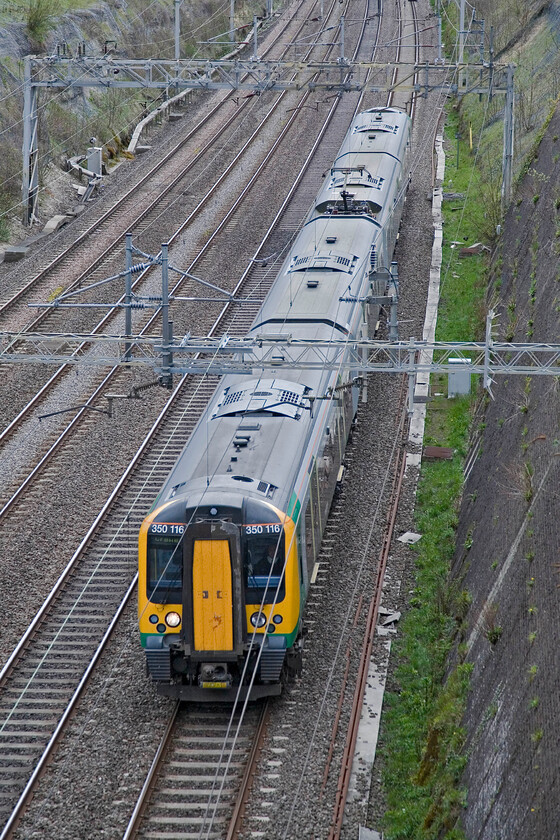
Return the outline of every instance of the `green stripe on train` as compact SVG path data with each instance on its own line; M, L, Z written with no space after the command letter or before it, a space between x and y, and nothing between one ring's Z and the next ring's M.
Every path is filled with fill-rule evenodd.
M292 519L294 523L297 523L301 507L301 503L294 490L290 499L286 513Z

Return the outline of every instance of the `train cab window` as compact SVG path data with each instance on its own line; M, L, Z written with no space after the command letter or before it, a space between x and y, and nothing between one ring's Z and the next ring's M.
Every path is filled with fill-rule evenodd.
M246 593L246 603L253 604L280 602L285 598L285 583L282 574L284 563L284 537L278 538L278 534L274 535L250 535L246 537L243 560L244 581Z
M154 603L180 603L182 599L182 577L183 555L181 537L177 535L155 534L149 534L147 550L147 598Z

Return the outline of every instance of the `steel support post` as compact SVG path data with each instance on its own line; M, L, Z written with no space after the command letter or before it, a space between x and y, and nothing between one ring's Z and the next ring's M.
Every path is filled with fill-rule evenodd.
M132 337L132 314L131 310L132 296L132 233L126 233L125 260L125 266L126 270L125 281L125 337L128 339ZM125 342L125 352L124 356L125 360L130 361L132 345L129 341Z
M235 36L234 13L234 4L235 0L230 0L230 26L229 39L232 44L235 44Z
M27 226L34 222L38 198L38 124L37 101L37 89L32 83L31 62L32 56L26 56L24 70L24 102L23 125L23 165L22 186L23 224Z
M512 182L512 175L514 148L514 76L515 64L508 65L507 78L506 100L504 118L503 168L502 191L502 210L504 213L511 198Z
M465 24L465 0L460 0L460 10L459 33L459 39L458 60L459 66L463 65L464 57ZM458 85L458 93L460 94L465 84L465 72L462 68L459 72Z
M257 26L258 20L256 14L253 17L253 32L254 36L253 47L253 54L252 59L257 62L258 58L258 31Z
M396 263L392 263L391 280L389 285L388 294L391 299L389 310L389 319L388 323L389 331L388 333L389 341L398 341L398 290L399 286L398 275L398 270Z
M180 7L183 0L174 0L174 57L177 62L180 58Z
M416 361L416 351L412 346L416 341L415 337L411 337L410 342L411 348L408 354L408 387L407 408L407 412L409 416L413 414L414 410L414 394L416 382L416 371L415 367Z
M170 334L169 307L168 259L168 243L163 243L161 249L162 277L162 305L161 309L162 317L162 384L168 388L172 388L172 375L170 369L172 362L172 355L170 351Z
M484 356L484 363L483 386L490 394L492 396L491 391L492 379L490 373L490 355L493 344L492 329L494 314L495 314L493 310L489 310L486 321L485 351Z

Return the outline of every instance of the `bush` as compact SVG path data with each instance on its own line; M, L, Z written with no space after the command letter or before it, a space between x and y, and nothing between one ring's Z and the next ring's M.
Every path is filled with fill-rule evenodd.
M34 43L36 47L42 46L47 36L53 27L54 19L61 10L59 0L29 0L25 10L26 14L26 27L29 37Z

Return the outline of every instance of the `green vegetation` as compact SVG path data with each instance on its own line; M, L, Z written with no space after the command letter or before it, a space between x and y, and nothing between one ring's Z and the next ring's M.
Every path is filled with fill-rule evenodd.
M528 670L529 677L529 681L531 682L537 674L538 668L536 665L532 665Z
M535 732L531 733L531 740L535 745L539 743L542 739L543 735L544 734L542 729L537 729Z
M558 97L558 74L560 67L560 57L552 11L521 0L516 0L512 7L512 0L482 0L477 6L477 12L485 21L486 33L493 27L495 56L502 66L512 63L516 66L514 79L516 95L515 117L516 157L514 164L516 177L520 178L531 164L552 102ZM495 180L501 166L502 128L500 111L503 107L503 95L497 95L491 100L470 96L464 98L460 107L464 124L472 127L473 136L477 138L480 167ZM451 44L455 43L459 19L458 4L450 0L444 0L444 42ZM517 14L516 7L524 9ZM473 60L478 58L473 50Z
M458 502L463 484L462 464L465 456L474 403L472 396L448 400L444 396L432 398L428 412L425 443L451 447L455 453L453 460L423 463L417 498L415 528L423 535L416 547L416 586L410 610L403 621L402 634L396 644L398 692L388 694L384 716L383 749L388 809L384 818L387 838L414 838L418 840L461 840L460 815L467 794L461 787L461 775L467 759L464 752L465 734L461 725L472 666L464 661L464 622L470 603L470 595L451 579L449 570L455 549ZM453 242L474 242L495 235L487 216L488 205L480 201L481 175L473 169L473 157L462 154L458 170L451 155L447 159L445 191L465 193L466 199L463 217L444 208L445 236L442 276L442 298L439 309L437 340L479 340L484 329L484 299L486 288L486 264L483 254L461 259ZM496 623L497 609L493 604L488 611L485 634L492 645L498 644L503 628ZM446 130L449 146L454 147L458 124L455 111L450 114ZM445 392L445 376L432 377L432 392ZM463 550L468 551L478 536L472 526L466 533ZM456 646L457 663L448 676L448 653Z
M487 631L486 635L490 644L495 645L497 644L501 637L503 632L503 628L499 625L497 625Z
M462 840L460 815L466 792L461 787L465 739L461 724L469 683L470 666L464 661L463 623L465 602L458 608L457 585L449 581L449 567L455 545L455 511L462 484L461 464L472 407L467 399L447 406L441 397L430 401L425 442L454 447L454 461L423 464L417 502L416 527L424 536L417 546L417 586L397 644L397 692L389 694L383 732L384 775L388 808L384 820L388 839L413 838L417 840ZM448 154L444 190L466 195L463 212L445 213L445 239L437 339L444 340L481 339L487 281L484 255L459 259L460 245L479 241L498 246L493 292L500 290L500 259L497 226L502 220L500 193L502 144L501 96L491 102L467 96L447 117ZM504 49L508 43L520 45L500 55L500 62L516 62L516 136L522 150L515 163L518 178L530 172L534 182L532 204L539 205L544 177L530 170L538 155L538 146L557 105L558 50L543 18L533 19L525 4L498 2L486 5L481 15L496 26L496 49ZM519 328L518 266L514 263L511 275L512 285L504 327L506 340L511 341ZM526 458L511 479L516 493L530 505L533 498L534 467ZM484 634L491 645L499 645L504 628L498 623L498 604L488 604L483 614ZM532 240L532 269L526 335L532 337L537 291L538 239ZM519 402L519 413L528 416L531 408L529 379ZM468 528L461 550L466 554L478 538L475 528ZM443 1L447 16L457 25L457 4ZM544 734L540 728L531 732L531 743L538 745ZM522 452L529 450L527 425L522 429ZM538 676L536 664L526 670L529 684ZM445 391L443 377L432 383L433 392ZM529 601L527 611L530 621L536 618L537 606ZM453 44L455 34L449 27L443 40ZM533 549L524 553L529 564L536 557ZM529 647L535 643L537 631L528 633ZM538 709L539 699L534 695L529 708ZM527 592L533 594L534 578L528 579ZM560 195L553 203L555 213L560 207ZM518 38L523 25L532 28ZM474 150L466 144L472 133ZM497 560L491 561L491 569L498 569Z
M13 0L5 5L0 16L0 22L16 22L25 23L27 34L35 49L40 49L44 44L47 37L53 29L58 18L68 11L93 5L93 0Z
M27 32L30 38L35 45L41 47L44 43L46 38L53 26L55 18L62 12L60 0L30 0L25 6Z
M9 229L6 218L3 214L8 212L10 209L9 197L4 192L0 191L0 242L4 241L8 241L9 235Z

